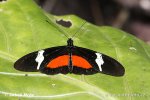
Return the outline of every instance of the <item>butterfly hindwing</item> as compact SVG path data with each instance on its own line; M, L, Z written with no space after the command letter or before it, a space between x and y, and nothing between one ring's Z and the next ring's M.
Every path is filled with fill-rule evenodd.
M63 49L62 49L58 52L52 55L49 53L46 55L45 54L45 59L41 65L41 66L39 70L41 72L49 75L60 74L58 73L66 74L70 72L68 66L69 57L68 55L67 46L64 46Z
M66 46L67 47L64 47L60 52L54 53L52 56L51 53L46 53L48 54L44 55L45 59L41 65L40 69L39 70L40 72L50 75L52 75L60 73L65 74L69 73L80 74L84 74L89 75L97 73L99 71L94 70L92 67L92 66L89 61L86 60L84 56L82 56L81 52L78 52L77 48L74 46L72 49L71 62L72 60L72 67L69 63L70 55L69 57L68 49L70 49Z
M89 56L88 58L88 55L86 55L79 51L82 49L79 50L79 47L75 46L72 48L72 59L73 57L72 61L73 65L72 68L73 66L71 73L78 74L80 75L81 74L89 75L94 74L98 72L97 70L93 69L93 65L94 65L91 60Z

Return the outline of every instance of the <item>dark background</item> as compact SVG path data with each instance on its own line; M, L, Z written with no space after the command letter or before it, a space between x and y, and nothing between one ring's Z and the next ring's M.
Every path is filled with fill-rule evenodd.
M125 31L138 37L146 42L150 44L150 0L35 0L39 6L49 13L56 15L64 15L73 14L78 16L96 25L102 26L104 25L111 26L115 27L120 28Z

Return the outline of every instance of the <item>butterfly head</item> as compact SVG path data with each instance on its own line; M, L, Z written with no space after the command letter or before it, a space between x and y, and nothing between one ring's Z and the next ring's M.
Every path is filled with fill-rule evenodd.
M73 41L70 37L67 41L67 46L73 46Z

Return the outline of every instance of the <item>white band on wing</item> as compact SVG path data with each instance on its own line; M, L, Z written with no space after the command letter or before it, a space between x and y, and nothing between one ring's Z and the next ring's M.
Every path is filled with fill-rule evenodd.
M43 52L44 54L44 50L40 50L39 52L38 50L38 54L35 60L38 64L37 66L37 70L39 70L40 66L44 59Z
M98 53L94 53L98 56L97 57L95 60L98 66L100 71L102 71L102 69L101 65L105 64L104 63L102 56L102 54Z

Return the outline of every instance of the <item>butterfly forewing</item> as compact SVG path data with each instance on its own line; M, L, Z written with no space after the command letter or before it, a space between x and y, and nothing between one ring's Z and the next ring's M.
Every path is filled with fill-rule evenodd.
M114 76L123 76L125 71L124 67L116 60L108 56L101 53L99 53L95 51L80 47L76 47L77 51L80 52L80 53L86 60L90 62L90 63L93 67L93 70L96 70L98 72ZM100 59L98 59L99 57L97 56L100 56Z
M47 60L44 58L48 58L50 59L54 57L55 57L56 54L62 51L65 47L66 46L57 46L59 47L46 48L48 49L41 50L34 52L28 54L17 60L14 65L14 68L21 71L34 72L38 71L37 66L38 68L38 58L37 60L38 54L40 58L40 56L39 51L43 51L42 55L41 53L41 58L44 57L42 64L41 62L41 67L44 63L44 60Z

